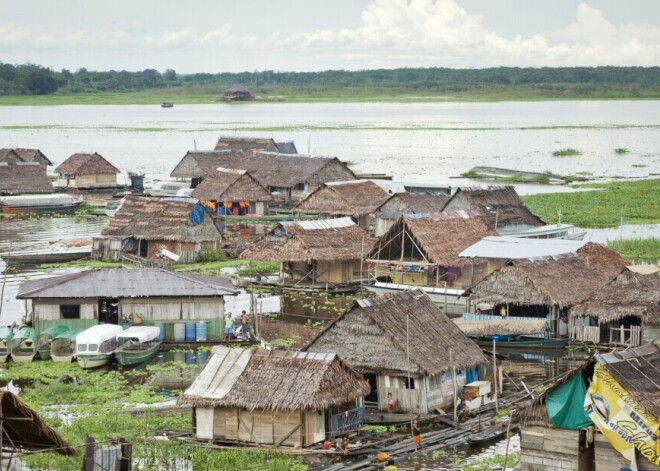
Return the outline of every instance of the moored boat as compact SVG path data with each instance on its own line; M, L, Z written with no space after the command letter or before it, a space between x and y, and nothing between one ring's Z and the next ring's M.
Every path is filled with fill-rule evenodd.
M152 188L145 191L151 196L171 197L175 196L179 190L189 188L191 183L187 182L166 181L154 181Z
M134 365L151 360L158 354L161 341L156 340L160 333L160 328L155 326L132 326L117 335L118 346L115 352L116 361L122 366Z
M0 258L9 266L23 265L27 266L32 265L37 265L49 263L56 263L67 262L81 259L91 255L91 247L84 247L75 249L58 251L45 250L14 253L6 253L0 254Z
M11 353L11 343L13 336L13 328L9 326L0 327L0 361L3 362L7 361Z
M20 328L11 341L11 357L16 362L31 362L36 354L37 353L36 346L37 337L36 332L32 327L24 326Z
M464 289L422 286L416 286L382 282L378 281L372 284L363 286L368 290L379 295L400 291L407 291L414 288L424 291L435 304L440 307L450 316L460 314L466 309L466 299L461 297L464 293Z
M57 325L48 328L42 331L39 335L37 341L37 351L39 358L43 360L47 360L51 358L51 345L54 338L70 329L65 325Z
M80 333L76 338L76 355L79 365L83 368L96 368L110 363L117 345L117 335L123 331L121 326L113 324L98 324Z
M496 348L515 348L556 349L563 349L569 342L569 338L545 338L520 335L521 336L500 336L495 339ZM481 347L492 348L493 342L493 338L489 338L479 337L475 338L471 337Z
M71 195L62 193L53 194L25 195L0 197L0 211L7 213L53 212L59 212L61 213L74 211L82 202L82 198L75 198Z
M59 362L70 363L74 358L76 351L76 337L84 330L80 328L73 328L53 337L51 344L50 357L55 362Z

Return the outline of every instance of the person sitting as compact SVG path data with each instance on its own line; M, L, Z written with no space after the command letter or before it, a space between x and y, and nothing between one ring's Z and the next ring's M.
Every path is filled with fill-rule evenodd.
M342 454L347 454L348 452L349 443L350 441L347 435L344 435L341 439L339 450Z

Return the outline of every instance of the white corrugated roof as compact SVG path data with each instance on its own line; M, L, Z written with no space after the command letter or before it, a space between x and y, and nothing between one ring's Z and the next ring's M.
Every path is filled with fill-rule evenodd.
M203 370L185 393L187 395L204 397L212 399L222 399L229 393L239 377L245 369L255 350L238 348L229 348L222 346L217 346L213 348L211 357Z
M588 242L582 241L558 239L538 239L490 236L484 238L466 249L459 254L462 257L496 258L503 259L523 259L544 257L561 255L575 252Z
M315 230L339 228L354 226L355 224L350 217L318 220L298 221L290 221L280 223L284 226L291 225L296 225L305 230Z

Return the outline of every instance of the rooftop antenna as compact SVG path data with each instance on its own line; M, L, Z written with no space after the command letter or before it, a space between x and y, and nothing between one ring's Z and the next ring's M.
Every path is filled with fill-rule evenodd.
M197 140L193 139L194 146L194 150L197 151L197 146L196 141Z
M561 210L559 210L557 211L558 217L558 226L561 226L561 218L562 214Z

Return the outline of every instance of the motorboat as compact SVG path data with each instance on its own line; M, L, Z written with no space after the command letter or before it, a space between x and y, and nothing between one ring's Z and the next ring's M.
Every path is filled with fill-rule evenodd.
M80 328L73 328L53 337L51 344L50 357L54 362L71 363L76 353L76 337L84 330Z
M54 338L63 333L68 331L69 327L65 325L61 324L50 327L42 331L39 335L37 341L37 351L39 358L43 360L47 360L51 358L51 345Z
M54 194L44 194L9 196L0 197L0 210L4 213L18 213L43 212L60 212L58 213L72 212L79 207L83 200L82 197L75 198L71 195L64 193L56 193Z
M176 196L179 190L189 188L190 184L189 182L165 181L154 181L152 188L147 190L147 192L150 196L169 197Z
M78 362L81 367L86 369L99 367L107 364L111 362L115 351L117 347L117 335L124 330L121 326L114 324L99 324L81 332L76 338L76 357Z
M36 354L37 352L36 346L37 338L36 332L32 327L22 326L14 336L11 342L11 356L14 362L31 362Z
M118 346L115 352L116 361L122 366L134 365L148 361L158 355L160 346L162 341L158 339L160 332L160 328L155 326L132 326L117 335Z
M4 326L0 328L0 361L5 362L7 361L11 354L11 343L13 336L13 328L10 326Z

